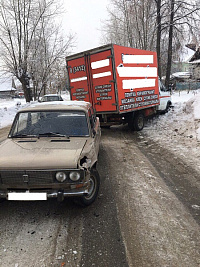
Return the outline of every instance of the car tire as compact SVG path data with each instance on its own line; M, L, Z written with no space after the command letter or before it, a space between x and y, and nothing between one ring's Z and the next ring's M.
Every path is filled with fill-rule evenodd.
M90 173L90 181L89 192L88 194L81 197L75 200L76 203L82 206L88 206L94 202L98 194L99 189L100 185L100 177L98 171L96 169L92 169Z

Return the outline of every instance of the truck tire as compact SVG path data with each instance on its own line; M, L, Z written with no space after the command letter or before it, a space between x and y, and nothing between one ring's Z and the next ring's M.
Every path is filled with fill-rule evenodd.
M160 110L158 114L161 114L162 115L167 113L168 112L171 105L171 101L168 101L165 109L161 111Z
M168 100L167 105L165 111L166 114L168 112L171 105L171 102L169 101Z
M98 194L99 189L100 185L100 177L98 171L96 169L92 169L90 173L90 183L89 192L88 194L76 199L75 200L76 203L82 206L88 206L94 202Z
M145 121L143 113L139 112L141 113L136 113L134 117L133 126L134 124L134 129L137 131L141 131L144 127L144 123Z
M129 116L128 121L128 125L131 130L140 131L143 129L144 125L144 121L145 121L143 113L139 112L137 112L130 115L132 116Z

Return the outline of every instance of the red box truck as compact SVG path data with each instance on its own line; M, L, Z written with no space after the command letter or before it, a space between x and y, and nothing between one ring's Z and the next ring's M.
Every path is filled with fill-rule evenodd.
M144 118L155 113L160 103L159 94L159 83L157 69L157 56L156 52L149 51L110 44L66 57L67 68L68 72L68 84L71 97L72 100L79 100L91 102L99 117L102 125L107 126L114 124L123 122L128 123L131 129L140 130L144 127Z

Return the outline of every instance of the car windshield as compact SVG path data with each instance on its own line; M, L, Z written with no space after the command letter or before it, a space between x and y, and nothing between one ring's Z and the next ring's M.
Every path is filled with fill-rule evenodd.
M40 111L36 112L24 112L18 113L11 129L10 137L34 137L55 136L89 136L88 126L87 121L86 114L81 111Z

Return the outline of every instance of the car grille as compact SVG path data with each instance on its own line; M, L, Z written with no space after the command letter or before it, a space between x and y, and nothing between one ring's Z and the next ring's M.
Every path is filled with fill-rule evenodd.
M1 171L1 180L2 184L11 185L27 184L30 185L49 184L53 182L53 173L50 171L36 171L32 170L34 171Z

